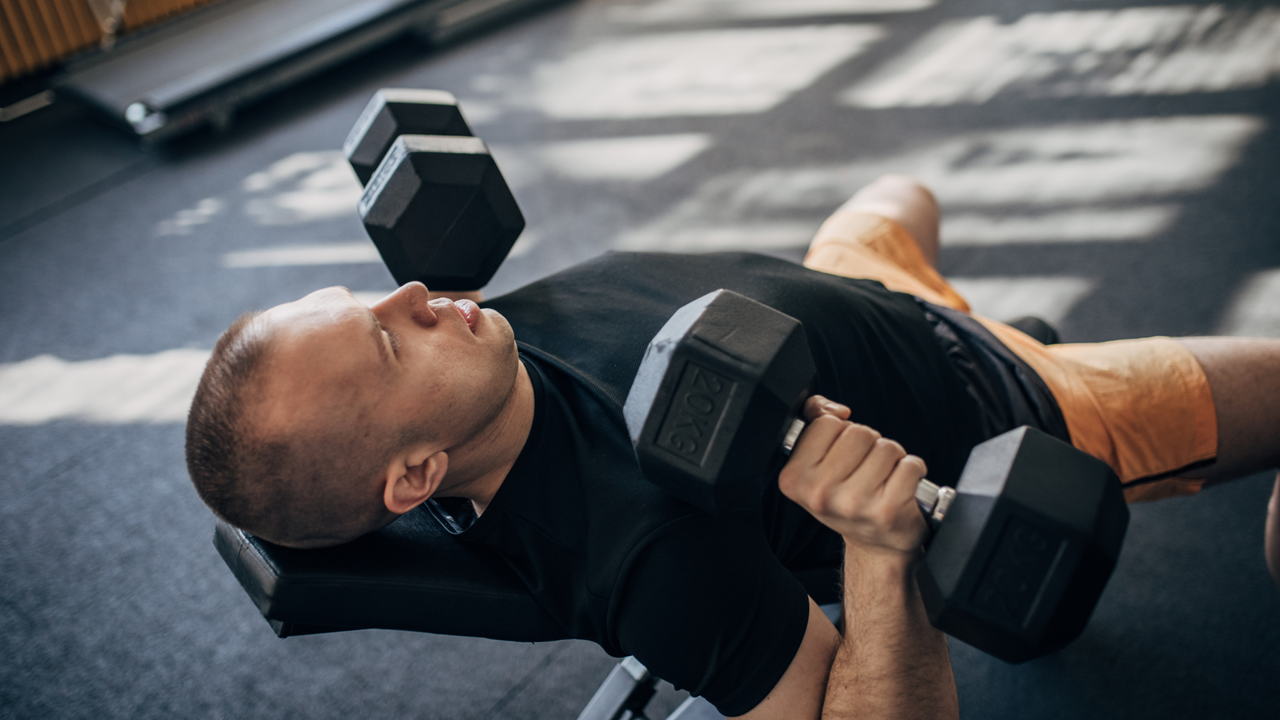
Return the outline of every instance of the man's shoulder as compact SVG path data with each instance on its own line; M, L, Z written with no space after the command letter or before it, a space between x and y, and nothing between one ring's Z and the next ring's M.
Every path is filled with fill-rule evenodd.
M547 321L568 316L592 317L602 315L607 322L630 322L630 318L659 317L664 321L675 309L704 294L725 287L772 305L792 297L822 296L841 297L854 290L853 295L875 300L896 296L876 281L847 278L812 270L787 259L747 252L732 252L699 254L622 252L607 252L487 301L484 305L524 320Z

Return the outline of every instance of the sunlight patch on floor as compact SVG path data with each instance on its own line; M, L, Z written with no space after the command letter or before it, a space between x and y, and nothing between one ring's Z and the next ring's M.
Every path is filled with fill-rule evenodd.
M864 51L885 33L878 25L839 25L681 32L615 38L584 48L561 60L543 64L535 69L533 107L555 119L610 119L748 114L767 111L811 84L824 73Z
M1075 305L1093 290L1095 282L1086 278L1066 276L1020 276L1016 277L965 277L949 278L949 283L969 302L973 313L1003 321L1030 315L1038 317L1056 326L1068 315Z
M333 243L306 245L294 245L238 251L227 253L222 256L222 266L229 268L243 268L381 263L382 259L373 243L368 240L345 243Z
M1280 338L1280 268L1256 273L1241 287L1218 330L1221 334L1254 337L1271 337Z
M1259 88L1280 77L1280 8L1233 8L1186 5L1028 14L1006 24L993 15L949 21L924 36L898 58L840 95L842 103L869 108L936 106L985 102L1003 93L1038 98L1188 94Z
M72 420L100 424L185 422L191 400L210 352L197 349L175 349L148 355L123 354L85 361L67 361L51 355L42 355L19 362L0 364L0 425L34 425L56 420Z

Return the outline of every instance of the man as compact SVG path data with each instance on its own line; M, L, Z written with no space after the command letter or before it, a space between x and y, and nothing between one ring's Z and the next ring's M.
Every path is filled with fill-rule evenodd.
M966 304L937 273L937 207L928 191L907 178L886 177L860 192L822 226L803 267L757 256L610 255L478 306L472 299L433 297L419 284L407 284L370 309L336 287L236 322L219 341L193 403L187 434L188 466L201 498L225 520L267 540L302 548L343 543L420 506L461 538L496 548L568 636L594 640L614 655L634 654L660 677L707 697L727 716L817 717L826 699L826 713L955 715L955 693L943 637L927 625L910 572L925 526L907 491L922 475L953 484L972 445L1012 426L1033 424L1111 463L1132 501L1195 492L1200 486L1280 465L1280 403L1280 341L1224 339L1151 340L1047 348L1005 325L968 316ZM646 483L636 467L619 409L648 341L677 307L720 286L734 289L802 320L818 365L818 381L805 413L814 421L760 507L708 517ZM792 573L839 566L843 557L847 627L842 639Z

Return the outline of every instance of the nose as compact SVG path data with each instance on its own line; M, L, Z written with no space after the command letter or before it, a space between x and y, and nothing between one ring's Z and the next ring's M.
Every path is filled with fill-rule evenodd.
M398 320L409 320L424 328L435 325L437 320L435 312L428 303L430 298L428 290L421 282L414 281L404 285L372 306L371 310L381 323L388 324Z

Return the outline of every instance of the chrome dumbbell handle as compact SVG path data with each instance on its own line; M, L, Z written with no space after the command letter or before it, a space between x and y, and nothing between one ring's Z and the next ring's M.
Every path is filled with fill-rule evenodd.
M937 485L928 480L922 478L919 482L916 490L915 497L918 505L927 517L936 523L942 521L956 495L955 488Z
M936 485L927 479L921 479L918 484L915 495L917 503L923 513L935 523L940 522L944 517L956 495L954 488ZM805 425L803 420L796 418L792 422L785 436L782 444L784 453L790 455Z

